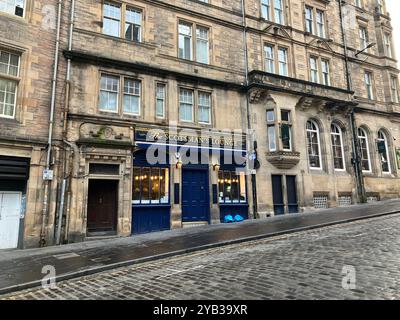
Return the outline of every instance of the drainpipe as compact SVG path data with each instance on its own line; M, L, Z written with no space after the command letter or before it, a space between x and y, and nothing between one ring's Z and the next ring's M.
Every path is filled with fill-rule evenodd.
M247 34L246 13L245 4L245 0L241 0L242 14L243 39L244 49L245 74L246 98L246 103L247 125L249 133L252 129L250 111L250 107L249 96L247 90L249 83L249 76L248 57ZM254 220L258 218L257 194L256 175L252 173L251 176L252 193L253 209L253 214ZM255 140L252 146L249 147L253 150L257 158L257 144Z
M352 109L349 117L349 121L351 130L352 140L353 156L352 162L354 166L355 172L356 181L358 197L360 203L366 203L366 198L364 180L361 164L361 161L357 129L357 125L355 119L355 114L353 109ZM352 86L350 73L349 68L349 62L347 42L346 36L344 28L343 15L343 4L346 3L342 0L338 0L339 5L340 21L341 26L342 38L344 48L345 70L348 91L353 91Z
M50 170L51 154L52 150L53 134L54 120L54 116L56 97L56 88L58 72L59 55L60 37L61 22L62 6L62 0L58 0L58 5L57 29L56 34L56 43L54 61L54 65L52 83L51 95L50 116L49 120L48 141L46 161L46 170ZM39 246L43 247L46 243L46 219L48 215L49 207L49 195L50 181L46 180L44 183L44 195L42 215L42 221L40 237Z

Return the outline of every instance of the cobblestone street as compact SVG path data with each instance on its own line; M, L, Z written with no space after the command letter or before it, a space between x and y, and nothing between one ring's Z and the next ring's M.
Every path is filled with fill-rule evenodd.
M201 252L114 270L59 283L56 289L32 289L1 297L8 299L400 299L400 214L367 220L289 235L208 250ZM342 288L343 266L354 266L356 273L356 289L347 290Z

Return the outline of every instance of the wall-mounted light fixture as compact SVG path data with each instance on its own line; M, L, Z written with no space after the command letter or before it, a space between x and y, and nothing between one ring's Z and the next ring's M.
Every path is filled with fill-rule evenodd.
M217 172L220 170L220 165L221 164L217 163L213 165L213 170Z
M181 158L181 157L180 153L175 153L176 161L176 169L181 169L183 165Z

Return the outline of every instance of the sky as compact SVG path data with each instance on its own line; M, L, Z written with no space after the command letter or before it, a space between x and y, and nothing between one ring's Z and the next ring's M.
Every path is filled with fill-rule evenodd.
M387 10L389 11L392 21L392 26L394 30L393 33L393 42L395 46L396 56L397 60L400 61L400 0L386 0Z

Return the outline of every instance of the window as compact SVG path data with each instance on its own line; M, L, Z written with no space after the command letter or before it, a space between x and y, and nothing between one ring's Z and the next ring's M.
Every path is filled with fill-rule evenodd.
M362 8L362 0L355 0L355 5L360 8Z
M372 100L374 97L373 93L372 78L372 74L369 72L365 72L364 78L365 82L366 92L367 90L367 95L368 99Z
M365 130L359 127L358 132L358 137L360 146L361 156L361 162L362 170L365 172L371 172L371 166L369 148L368 136Z
M22 17L24 16L24 0L3 0L1 1L0 2L0 11L3 12L10 14L15 15Z
M384 39L385 51L387 57L392 58L393 56L391 41L391 38L390 34L385 33L384 35Z
M15 118L16 101L18 84L19 68L20 60L20 56L15 54L0 50L0 117L9 118Z
M182 59L190 60L194 60L200 63L209 64L209 29L205 27L195 26L196 33L195 35L196 53L196 57L193 57L193 51L194 44L193 33L194 25L190 23L179 21L179 40L178 57Z
M316 13L316 18L317 16L316 22L317 20L317 36L324 38L325 38L325 19L324 12L320 10L317 10Z
M164 168L148 167L133 167L133 194L132 196L134 204L169 204L169 173L168 169Z
M398 78L394 76L392 76L391 79L391 87L392 97L392 101L396 103L399 103L400 97L399 99L398 84Z
M105 111L118 112L118 106L119 84L119 77L112 76L103 74L101 77L100 88L100 99L99 108L101 111Z
M281 48L278 48L278 53L279 71L279 75L286 76L288 76L288 70L287 53L287 49L283 48L279 47Z
M272 152L276 151L277 149L276 136L275 115L275 111L273 110L267 110L267 129L268 141L269 151Z
M125 30L125 39L140 42L141 40L141 31L142 17L142 13L140 10L132 8L126 8Z
M247 203L246 186L246 181L244 172L238 174L234 171L230 171L220 170L218 173L219 198L219 203Z
M311 169L322 169L322 164L320 144L320 133L318 125L313 121L311 120L307 122L306 130L307 132L307 146L308 150L309 164Z
M306 6L305 9L305 18L306 24L305 22L306 27L306 31L312 34L313 32L313 8Z
M377 138L378 146L378 152L380 157L382 172L385 173L390 173L391 171L390 160L388 154L388 141L385 133L381 130L378 133L378 140Z
M265 58L265 71L271 73L275 73L275 69L274 52L274 47L270 45L266 45L264 46Z
M141 86L141 82L137 80L129 79L125 79L124 82L123 108L123 112L126 113L132 114L137 116L140 115L140 106Z
M310 57L310 78L311 82L317 83L321 82L319 80L319 74L317 58L313 57Z
M196 54L197 62L208 64L209 62L209 32L208 28L201 27L197 27L196 30Z
M261 12L262 18L269 21L273 21L276 23L280 24L284 24L283 7L283 0L261 0Z
M311 34L314 34L318 36L318 37L325 38L326 34L325 25L325 15L324 11L317 9L315 9L309 6L305 6L305 31Z
M194 94L193 90L181 89L180 88L179 102L179 106L180 120L182 121L193 122L194 120L193 114L194 104Z
M360 50L363 50L367 47L368 43L368 36L367 31L365 27L360 27L359 30L360 46ZM367 51L368 53L368 49L364 50Z
M341 128L337 125L332 123L331 128L331 136L332 146L334 165L334 169L337 170L345 170L344 152L343 141L343 137Z
M157 83L156 88L156 117L159 118L165 118L166 106L166 86L165 84Z
M384 13L383 4L382 0L376 0L376 5L378 6L376 6L378 13L382 14Z
M198 105L198 121L199 123L210 124L211 122L211 94L209 93L203 92L199 92L198 94L199 98Z
M281 110L281 137L282 147L284 151L291 151L292 149L292 144L291 137L292 139L291 124L291 118L290 111L285 110Z
M107 35L118 37L120 36L120 32L121 26L120 28L121 12L121 6L117 4L107 3L105 3L104 6L103 29L103 33Z

